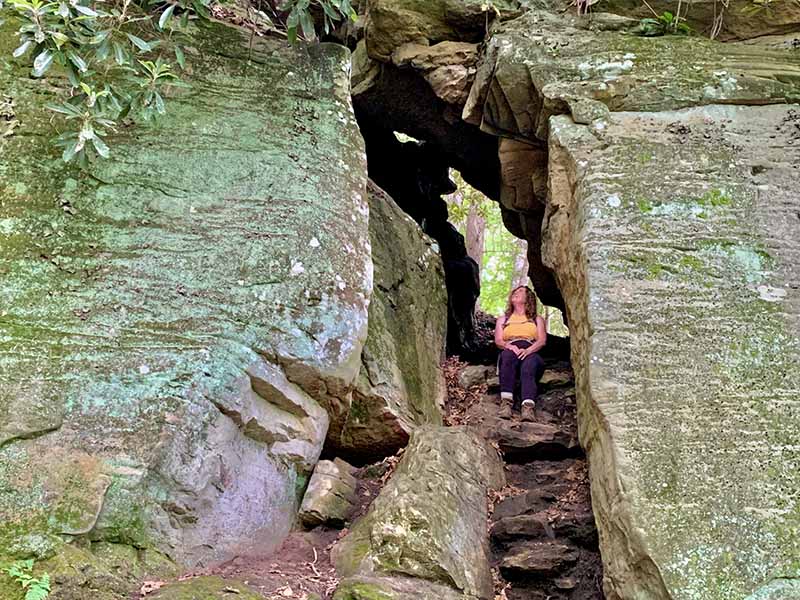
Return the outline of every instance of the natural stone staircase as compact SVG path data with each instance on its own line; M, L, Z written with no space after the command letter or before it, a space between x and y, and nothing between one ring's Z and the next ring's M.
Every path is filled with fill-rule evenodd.
M506 462L507 488L495 506L491 521L490 536L494 563L507 585L505 595L510 600L577 600L602 599L602 573L596 528L590 502L587 464L577 438L575 394L571 371L565 363L546 372L541 396L537 405L537 421L532 423L521 422L516 412L511 420L498 419L499 395L493 380L489 380L489 392L471 410L473 423L498 446Z

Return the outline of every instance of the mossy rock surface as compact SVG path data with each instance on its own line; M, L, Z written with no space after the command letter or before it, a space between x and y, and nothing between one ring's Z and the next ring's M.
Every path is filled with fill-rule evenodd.
M262 595L246 585L243 581L226 579L219 577L208 576L194 578L179 582L166 585L150 597L154 600L264 600Z
M800 198L797 194L800 159L800 105L765 107L713 106L658 113L614 113L590 125L577 125L565 115L550 120L550 193L543 248L546 263L554 269L567 304L578 396L580 435L589 457L593 508L599 531L607 599L630 598L728 600L746 598L795 598L800 568L800 412Z
M493 585L489 562L487 532L487 489L499 489L504 483L502 464L494 449L464 428L425 426L415 430L404 455L392 477L363 517L355 523L348 533L332 550L332 559L340 576L345 577L373 575L416 578L447 587L463 595L479 598L493 598Z
M599 101L613 111L656 111L719 103L732 104L775 104L800 100L800 53L723 43L698 36L666 36L647 38L620 31L592 30L592 22L601 20L602 15L583 18L541 10L532 10L518 18L497 26L490 39L464 111L464 119L490 133L530 141L547 141L549 116L569 113L573 104L581 100Z
M334 593L333 600L462 600L471 598L446 586L417 579L398 577L354 577L343 580L339 585Z
M140 549L157 549L185 566L220 557L255 540L267 547L278 545L295 518L299 490L320 453L329 417L349 409L348 392L360 368L372 282L364 147L350 105L347 49L326 43L291 49L278 40L252 42L247 34L215 22L194 37L189 88L176 90L169 100L169 114L157 123L124 128L108 138L113 155L84 173L63 164L50 139L56 134L42 105L52 100L55 81L30 79L26 65L9 59L19 24L4 10L0 36L1 127L17 122L10 135L0 135L0 550L0 556L48 558L61 551L64 540L119 543Z
M677 15L679 6L687 24L699 35L709 36L718 20L720 27L716 38L722 41L747 40L764 36L788 33L797 33L800 29L800 3L789 1L772 1L765 5L756 3L751 0L730 0L724 10L713 0L696 0L681 5L675 0L666 0L658 5L659 11L668 11ZM627 17L638 19L654 17L652 13L641 3L634 0L603 0L592 8L596 11L606 11Z
M361 460L380 459L405 446L414 427L425 424L441 424L446 390L441 364L443 358L447 323L447 299L442 262L436 243L425 235L414 221L385 193L371 183L369 190L370 216L370 235L374 268L374 291L369 309L368 337L362 353L362 364L353 393L353 403L339 434L335 444L341 453ZM331 435L339 431L334 422Z

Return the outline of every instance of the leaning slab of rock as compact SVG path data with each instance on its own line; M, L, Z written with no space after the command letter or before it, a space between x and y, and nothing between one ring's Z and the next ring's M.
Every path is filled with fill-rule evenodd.
M417 224L381 189L369 183L370 235L374 268L374 291L369 308L368 336L361 356L361 366L352 395L352 406L342 421L333 421L329 438L332 446L341 456L366 461L383 458L405 446L414 427L425 424L441 424L446 388L441 363L444 353L447 318L447 300L442 262L434 241L423 234Z
M670 112L610 114L601 129L558 116L551 121L549 206L544 229L544 255L557 277L567 303L578 397L580 436L589 458L593 509L596 515L604 564L606 595L610 599L638 597L645 590L654 599L774 597L791 598L793 582L800 576L798 490L800 486L800 205L800 105L750 107L717 105Z
M332 558L341 577L363 576L408 576L447 586L468 597L493 598L493 587L487 549L487 489L502 487L504 480L502 465L495 451L481 439L463 428L428 427L415 431L394 475L373 503L369 511L333 549Z
M304 525L309 528L324 524L336 527L341 527L350 519L356 507L356 497L357 481L354 475L354 467L338 458L333 461L319 461L316 466L303 499L298 516Z
M275 40L249 44L246 33L216 23L195 36L190 89L177 91L158 126L144 124L114 134L111 158L94 163L91 176L61 162L46 102L53 101L51 82L29 78L29 69L11 58L19 25L12 17L0 26L0 103L17 125L0 136L0 469L0 555L49 557L68 541L122 543L138 549L157 549L186 566L217 559L255 539L277 545L296 517L297 496L320 453L331 415L347 412L366 334L372 270L369 246L364 146L350 104L347 49L329 44L294 50Z

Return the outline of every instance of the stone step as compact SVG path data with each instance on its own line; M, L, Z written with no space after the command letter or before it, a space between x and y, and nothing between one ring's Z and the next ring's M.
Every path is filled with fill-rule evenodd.
M520 544L515 546L504 556L499 565L500 571L504 578L509 581L523 581L535 579L549 579L565 577L578 561L580 554L579 550L573 545L554 541L534 541Z
M504 499L495 506L492 518L496 521L505 518L537 513L545 509L555 502L559 496L570 488L570 485L566 483L550 485L545 488L537 487L522 494Z
M490 536L494 544L501 546L507 545L522 539L541 540L554 540L566 543L571 543L592 550L596 550L598 545L597 532L593 514L589 511L574 511L566 510L555 515L549 514L543 511L537 513L503 517L495 520L490 530Z
M549 524L547 516L543 513L502 518L495 522L490 529L490 536L493 543L503 545L523 539L556 539L554 528Z
M568 511L561 514L559 518L548 523L554 532L556 539L561 540L567 539L579 546L592 550L598 550L598 537L594 515L591 510L582 510L578 511Z
M491 436L498 444L507 462L530 462L536 460L559 460L582 456L583 452L574 433L562 429L555 425L548 423L509 421L492 429Z

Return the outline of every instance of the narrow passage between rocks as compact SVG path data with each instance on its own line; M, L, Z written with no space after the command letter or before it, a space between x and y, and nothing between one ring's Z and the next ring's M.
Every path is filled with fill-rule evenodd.
M510 420L498 418L499 388L494 367L466 364L450 359L446 369L450 394L448 417L451 424L464 424L475 428L499 450L505 461L507 487L496 492L491 499L493 506L489 532L496 583L496 598L511 600L598 600L604 598L602 587L602 569L596 528L591 506L587 463L582 449L578 443L574 380L569 361L550 359L547 363L537 404L535 422L520 422L518 406Z

